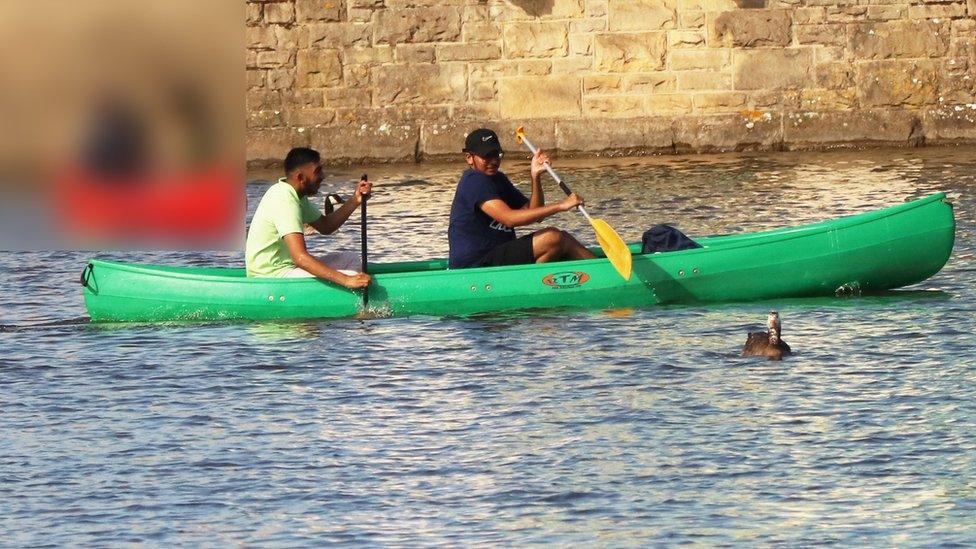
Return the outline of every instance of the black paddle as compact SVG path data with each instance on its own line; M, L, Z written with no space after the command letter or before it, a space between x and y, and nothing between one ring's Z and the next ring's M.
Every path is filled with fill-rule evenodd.
M361 206L361 272L368 275L367 268L367 203L368 195L363 195ZM366 308L368 304L369 294L368 286L363 288L363 307ZM367 174L363 173L361 180L368 181Z

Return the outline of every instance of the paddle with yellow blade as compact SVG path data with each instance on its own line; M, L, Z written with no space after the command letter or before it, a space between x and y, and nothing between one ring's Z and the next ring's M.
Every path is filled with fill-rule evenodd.
M612 227L601 219L595 219L590 217L583 206L578 206L579 210L590 223L596 234L597 241L614 268L625 280L629 280L632 272L632 255L626 244ZM538 150L525 136L524 128L520 126L515 132L518 142L526 146L531 153L536 154ZM570 195L572 191L553 170L547 162L545 167L550 176L555 180L566 195Z

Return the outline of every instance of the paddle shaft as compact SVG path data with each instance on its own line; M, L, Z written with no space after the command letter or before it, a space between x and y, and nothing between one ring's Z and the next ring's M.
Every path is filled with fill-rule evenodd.
M544 165L546 170L567 196L571 195L572 191L565 182L563 182L556 172L551 167L547 161ZM534 156L539 150L523 135L521 137L522 141ZM580 212L584 215L586 219L592 223L592 220L582 205L577 207Z
M367 273L367 195L362 196L361 211L361 272ZM363 288L363 304L364 308L368 305L369 295L369 286ZM362 174L362 180L367 180L367 174Z

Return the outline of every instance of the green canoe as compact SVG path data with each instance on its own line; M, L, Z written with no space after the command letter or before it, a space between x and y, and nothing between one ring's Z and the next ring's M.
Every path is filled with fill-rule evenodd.
M756 300L793 297L831 296L841 293L871 293L918 283L939 271L948 259L954 243L954 213L943 192L885 209L805 226L755 233L697 238L703 248L655 254L639 254L640 244L633 244L633 277L625 282L605 258L519 266L448 270L444 259L369 265L375 278L370 290L370 313L381 315L452 315L504 310L559 307L592 308L638 307L664 303L691 303ZM355 316L361 312L362 295L317 279L247 278L242 268L208 268L129 264L92 260L82 272L85 302L92 321L151 321L239 319L287 319Z

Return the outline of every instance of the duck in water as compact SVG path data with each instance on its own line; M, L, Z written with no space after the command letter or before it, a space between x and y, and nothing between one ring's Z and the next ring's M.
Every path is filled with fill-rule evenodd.
M742 352L742 356L763 356L767 357L771 360L781 360L783 356L791 354L791 350L788 344L781 339L781 327L778 312L774 311L770 311L767 320L768 332L750 332Z

